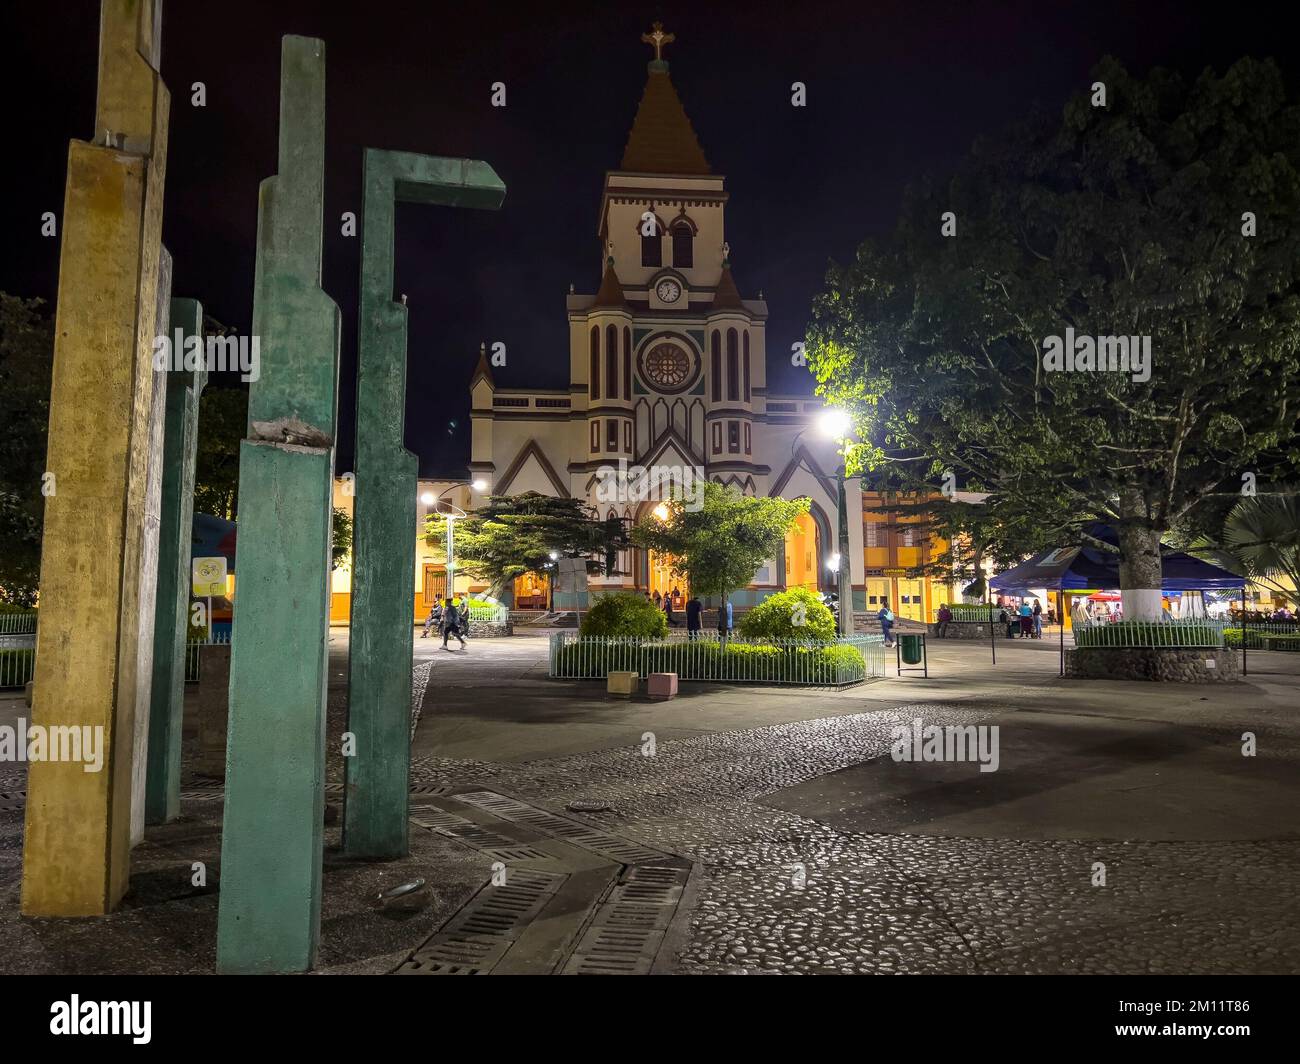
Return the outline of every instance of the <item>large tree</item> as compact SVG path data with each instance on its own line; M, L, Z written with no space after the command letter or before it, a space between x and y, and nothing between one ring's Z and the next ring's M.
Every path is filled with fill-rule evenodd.
M607 573L614 570L618 552L628 547L627 531L622 521L616 518L601 519L581 499L550 497L533 491L513 496L491 496L486 504L464 518L454 520L453 549L455 566L488 583L496 594L500 594L514 579L527 573L554 574L553 556L588 559L589 566ZM438 547L445 543L446 518L437 512L426 519L426 541Z
M990 492L989 513L1004 523L1084 539L1087 521L1102 519L1117 527L1125 616L1159 614L1160 534L1194 520L1198 509L1222 493L1239 491L1244 473L1274 478L1300 466L1300 109L1288 101L1280 73L1272 63L1243 58L1220 77L1208 71L1191 83L1159 69L1140 81L1109 59L1060 115L1037 114L998 138L977 143L950 180L910 189L900 223L888 240L864 243L851 265L833 267L815 306L807 347L820 392L856 415L862 436L853 458L868 470L906 460L934 482L951 470L972 489ZM1052 338L1068 336L1150 338L1150 372L1052 371Z
M46 470L47 433L53 352L53 323L41 309L43 301L0 293L0 600L29 606L35 602L38 586L44 506L43 475Z
M697 502L678 499L665 503L666 514L650 514L631 531L634 544L670 558L671 567L688 581L692 594L725 597L731 591L749 584L758 568L784 550L784 539L795 520L809 509L809 500L744 496L737 490L706 481Z

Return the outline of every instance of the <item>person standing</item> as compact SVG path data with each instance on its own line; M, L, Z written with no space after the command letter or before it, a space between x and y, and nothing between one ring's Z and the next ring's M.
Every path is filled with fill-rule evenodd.
M1035 599L1033 605L1032 613L1033 623L1033 637L1036 639L1042 639L1043 619L1043 613L1041 605L1039 601Z
M703 607L698 597L693 595L686 603L686 614L688 638L692 640L697 639L702 629L701 617Z
M674 619L673 600L670 595L665 595L663 599L663 607L666 617L668 625L671 627L677 626L677 622Z
M733 619L732 606L729 600L724 599L723 603L718 607L718 631L720 641L725 641L731 632L733 625Z
M895 616L889 607L887 599L882 599L882 604L877 616L880 623L886 646L891 648L894 644L892 632L895 621Z
M465 650L465 642L460 630L460 617L453 600L448 598L442 617L442 628L443 640L442 649L448 650L447 642L450 635L454 635L460 643L461 649Z

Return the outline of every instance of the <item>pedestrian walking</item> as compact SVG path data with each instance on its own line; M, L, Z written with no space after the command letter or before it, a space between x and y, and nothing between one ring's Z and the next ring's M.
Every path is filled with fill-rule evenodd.
M443 643L441 649L448 649L447 643L449 637L453 635L459 640L462 651L467 646L460 630L461 619L453 600L449 598L443 611L442 624Z
M442 608L440 603L435 600L424 623L421 638L427 638L432 630L436 630L440 628Z
M892 647L894 643L892 632L895 621L895 616L888 605L887 599L882 599L882 605L876 616L880 623L886 647Z

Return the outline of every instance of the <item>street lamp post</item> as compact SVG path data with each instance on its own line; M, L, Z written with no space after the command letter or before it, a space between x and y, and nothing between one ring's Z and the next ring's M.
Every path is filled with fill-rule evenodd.
M468 516L466 512L453 504L448 504L458 513L446 513L446 548L447 597L454 599L454 542L453 523L456 518ZM460 485L453 484L436 495L426 492L421 498L422 502L434 508L434 512L441 513L440 504L442 497ZM487 483L481 479L476 479L469 486L479 493L487 489Z
M838 629L841 636L847 636L853 633L853 612L851 574L851 561L849 541L846 484L847 443L852 425L851 417L845 412L838 410L827 410L822 414L818 428L823 435L840 441L840 463L835 473L837 485L837 595L839 603ZM798 432L792 442L791 451L794 456L798 441L807 429Z

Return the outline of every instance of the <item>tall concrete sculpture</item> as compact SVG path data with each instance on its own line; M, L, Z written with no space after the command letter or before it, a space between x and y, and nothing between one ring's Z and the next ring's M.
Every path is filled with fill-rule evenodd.
M407 202L467 208L498 209L506 188L490 166L483 162L368 149L364 159L364 193L358 346L353 591L349 660L349 731L356 737L355 755L347 759L343 849L352 856L399 857L408 853L408 818L413 609L411 587L415 550L417 459L403 447L407 342L407 308L393 300L394 215L396 202Z
M217 954L219 972L300 972L312 966L318 946L321 898L325 715L333 473L340 318L338 308L320 288L323 223L325 104L325 50L323 41L287 35L282 44L278 171L261 185L253 326L261 351L260 376L250 385L248 437L241 443L239 494L239 581L232 639L226 783Z
M151 679L140 658L140 633L155 601L141 594L142 557L147 553L146 488L161 229L170 97L159 75L161 0L102 0L94 139L70 143L64 209L48 443L46 500L33 715L36 725L72 727L102 746L102 770L85 772L87 764L67 761L35 761L29 768L21 910L28 915L71 916L102 914L113 909L128 887L135 713L140 687Z
M208 376L202 363L192 369L182 369L185 341L194 336L202 343L202 306L195 300L174 298L170 304L170 326L183 340L166 375L160 531L153 655L153 674L147 755L146 822L157 825L174 819L179 813L180 772L186 635L188 620L194 485L200 396Z

